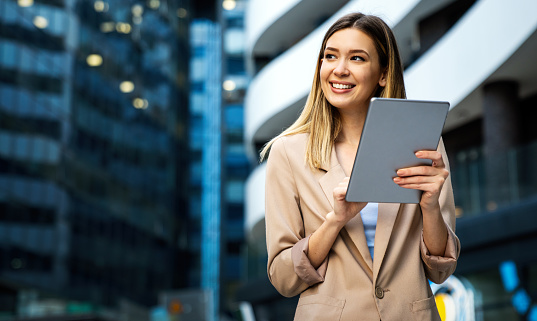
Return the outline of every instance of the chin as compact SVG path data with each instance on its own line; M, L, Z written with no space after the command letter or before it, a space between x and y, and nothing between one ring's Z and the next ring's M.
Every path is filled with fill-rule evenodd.
M337 103L331 103L332 106L338 109L351 109L356 107L356 105L355 104L343 103L339 103L335 102Z

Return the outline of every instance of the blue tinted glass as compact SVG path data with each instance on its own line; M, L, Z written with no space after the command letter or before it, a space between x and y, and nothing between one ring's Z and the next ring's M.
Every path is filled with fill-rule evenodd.
M510 292L514 290L519 284L519 280L517 270L516 264L512 261L506 261L501 263L499 268L502 280L503 283L506 290Z
M241 129L244 127L244 123L243 106L241 105L230 105L232 106L227 106L225 110L225 118L226 128L234 130L235 129Z

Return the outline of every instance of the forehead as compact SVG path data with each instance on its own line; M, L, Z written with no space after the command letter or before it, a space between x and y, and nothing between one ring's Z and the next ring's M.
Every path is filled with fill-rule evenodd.
M327 40L325 48L328 47L335 48L339 50L351 50L360 49L365 50L370 53L374 52L376 53L375 45L372 38L364 32L358 29L354 28L347 28L338 31L331 35Z

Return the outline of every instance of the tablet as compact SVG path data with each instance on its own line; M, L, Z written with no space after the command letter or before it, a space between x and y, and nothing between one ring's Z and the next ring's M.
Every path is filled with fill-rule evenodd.
M422 191L402 188L393 182L393 178L397 176L396 171L401 168L427 164L431 164L431 160L422 160L417 158L414 153L420 150L437 150L443 128L449 109L449 103L438 101L424 101L400 99L373 98L370 103L353 167L345 200L352 202L403 203L419 203Z

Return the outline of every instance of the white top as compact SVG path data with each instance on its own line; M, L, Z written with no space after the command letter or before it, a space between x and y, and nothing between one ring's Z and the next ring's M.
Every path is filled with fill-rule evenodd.
M375 234L377 222L378 214L378 203L368 203L360 212L364 228L367 245L369 249L371 257L373 260Z

